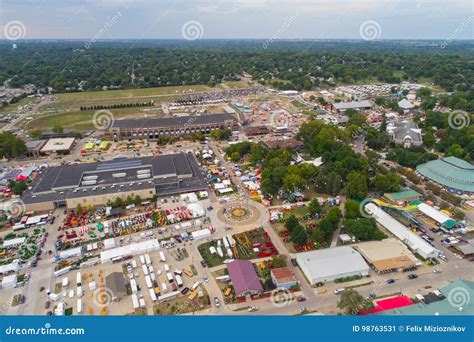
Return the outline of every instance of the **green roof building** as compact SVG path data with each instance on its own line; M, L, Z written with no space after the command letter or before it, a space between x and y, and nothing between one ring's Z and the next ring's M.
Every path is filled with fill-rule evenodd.
M448 157L435 160L417 166L417 171L423 176L449 189L460 192L474 193L474 165L455 157Z
M474 315L474 282L463 280L456 280L447 286L439 290L439 291L445 299L431 302L428 304L422 302L415 304L391 310L383 311L376 314L383 315L461 315L470 316Z
M418 200L422 197L422 195L414 190L408 188L404 188L399 191L399 192L386 193L385 192L384 197L392 203L396 204L401 203L406 203Z

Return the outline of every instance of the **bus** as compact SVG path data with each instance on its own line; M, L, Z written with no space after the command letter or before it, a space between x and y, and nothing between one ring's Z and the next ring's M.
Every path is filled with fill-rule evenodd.
M131 279L130 281L131 289L132 293L135 294L139 291L138 290L137 284L135 279Z
M151 288L150 287L149 292L150 296L153 302L156 302L157 301L157 297L153 289Z
M166 258L164 252L162 251L159 252L161 262L166 262Z
M81 272L78 272L76 275L76 284L79 288L82 284L82 276Z
M145 276L149 275L148 274L148 269L146 265L142 265L142 269Z
M145 261L146 265L150 266L151 264L151 259L149 255L150 254L145 254Z
M181 276L177 274L175 276L177 285L179 286L177 287L181 287L183 286L183 282Z
M150 276L146 275L148 276L145 276L145 279L147 287L150 289L153 287L152 280L151 282Z
M173 283L174 281L174 280L173 276L171 272L167 272L166 275L169 283Z

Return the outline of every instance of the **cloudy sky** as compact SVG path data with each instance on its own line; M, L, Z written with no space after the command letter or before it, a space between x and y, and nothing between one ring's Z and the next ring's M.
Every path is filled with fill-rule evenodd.
M326 39L338 39L342 38L357 39L369 35L382 39L474 39L474 1L470 0L274 0L0 0L0 39L16 33L26 39L49 38L82 39L104 39L123 38L142 39L165 38L185 38L190 35L206 38L231 38L298 39L303 38Z

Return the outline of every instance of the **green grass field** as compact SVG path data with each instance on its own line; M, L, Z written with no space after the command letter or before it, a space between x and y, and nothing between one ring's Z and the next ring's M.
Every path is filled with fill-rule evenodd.
M27 123L25 127L29 130L36 129L52 129L54 126L59 125L66 129L76 130L80 131L94 129L94 126L92 120L95 111L74 111L58 114L44 114L36 115L33 120ZM111 109L110 111L116 119L145 117L145 113L149 117L154 115L159 109L155 107L143 107L141 108L133 108ZM148 112L142 111L146 109L152 109Z
M18 107L24 106L30 104L34 104L36 100L36 98L24 98L19 101L19 102L12 104L9 105L5 107L0 108L0 114L4 114L13 112L17 111Z
M205 85L191 85L189 86L182 86L160 87L151 88L131 89L116 90L100 91L88 92L68 93L58 94L58 99L61 101L85 101L118 98L131 98L147 96L162 95L182 95L190 90L199 91L205 91L211 88Z

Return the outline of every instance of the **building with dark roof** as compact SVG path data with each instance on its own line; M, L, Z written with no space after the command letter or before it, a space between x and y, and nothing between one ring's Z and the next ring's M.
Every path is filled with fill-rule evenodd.
M122 273L120 272L113 272L105 277L105 282L106 288L110 290L112 292L113 300L119 300L126 296L127 294L125 279Z
M342 113L348 110L348 109L363 110L371 109L372 108L372 104L367 100L363 100L363 101L340 102L335 103L331 104L331 108L336 111Z
M114 160L106 162L76 164L47 168L33 183L31 189L26 191L22 198L28 211L41 211L52 210L58 207L76 208L79 203L82 207L89 205L103 205L117 197L125 198L139 196L143 199L150 198L154 195L162 196L190 192L206 190L207 185L195 158L192 153L181 153L152 157Z
M131 119L115 120L109 128L104 131L104 139L109 140L117 141L124 140L147 139L153 140L162 137L174 137L190 135L195 133L210 134L213 130L225 128L232 129L237 123L236 118L231 114L223 113L225 114L214 114L195 116L174 117L162 118L153 118Z
M423 142L421 129L418 128L417 124L410 120L403 120L392 125L387 126L387 132L390 136L394 143L402 145L407 148L414 146L420 146Z
M474 193L474 165L453 156L430 161L426 163L417 166L417 172L428 179L445 187L451 192L459 194L466 193Z
M41 155L40 154L41 150L45 144L46 144L47 140L33 140L25 143L27 150L27 156L37 158Z
M237 297L244 297L248 295L252 295L259 294L263 292L263 288L261 284L257 274L251 261L245 260L236 260L227 264L227 267L235 293Z

